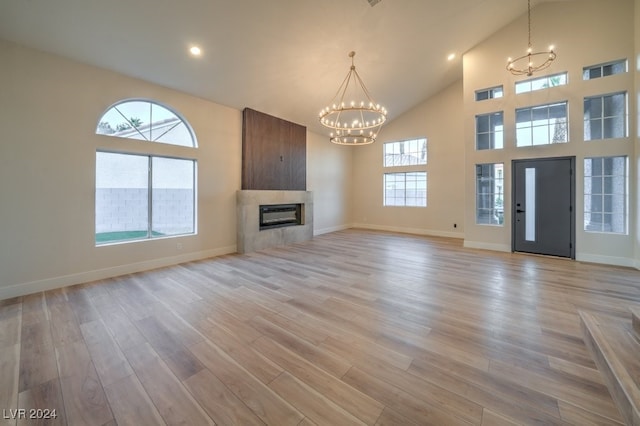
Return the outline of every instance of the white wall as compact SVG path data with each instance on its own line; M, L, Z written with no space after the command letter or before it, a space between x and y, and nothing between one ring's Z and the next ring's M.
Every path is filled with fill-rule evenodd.
M457 82L383 127L379 138L374 144L352 148L354 152L353 222L356 227L462 238L464 234L464 141L461 123L462 99L462 82ZM398 141L419 137L427 137L427 165L422 167L427 173L427 207L383 207L383 175L388 169L383 168L383 142ZM408 171L416 168L394 168L393 171Z
M235 202L241 179L241 111L149 83L40 52L0 40L0 236L0 299L220 254L234 252L236 248L236 225ZM156 152L165 155L194 158L198 161L198 186L197 235L96 247L94 241L95 155L97 148L135 153L145 151L145 144L139 141L96 135L95 128L98 119L110 105L122 99L134 97L152 99L178 110L192 125L199 142L198 149L159 144ZM315 191L316 221L321 230L339 229L348 225L349 203L332 202L348 200L349 188L337 183L349 173L350 153L333 149L327 140L322 146L318 136L309 134L308 184Z
M633 88L634 72L587 81L582 80L582 67L629 57L630 68L635 69L633 0L591 0L578 2L561 2L543 3L532 10L532 40L535 48L542 49L554 43L558 57L549 69L534 75L534 77L567 71L569 75L569 85L518 95L514 95L514 83L531 77L514 77L505 70L506 58L526 53L527 27L526 15L520 18L475 47L464 55L464 117L466 164L465 196L467 203L465 222L465 245L511 251L511 208L505 208L505 226L475 225L475 176L470 172L478 163L505 163L505 206L511 206L511 160L525 158L576 156L576 259L631 266L635 264L634 251L637 228L636 169L634 137L588 142L583 141L583 100L585 96L628 90L629 95L630 129L635 129L636 103ZM585 157L610 155L629 155L631 189L630 194L629 235L620 235L584 232L582 224L583 216L583 161ZM567 100L569 104L569 143L515 148L515 108ZM475 115L504 110L505 133L504 150L475 151ZM504 85L505 94L503 98L474 102L474 91L499 85Z
M352 202L351 198L352 190L351 176L352 170L352 148L331 143L328 136L307 131L307 190L313 192L314 204L314 235L350 228Z

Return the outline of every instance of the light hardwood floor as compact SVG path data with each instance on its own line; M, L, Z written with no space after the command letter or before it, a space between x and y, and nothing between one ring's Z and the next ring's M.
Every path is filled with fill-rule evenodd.
M38 294L0 302L0 392L1 424L30 424L36 420L11 419L18 409L54 409L58 417L41 424L106 425L206 424L273 425L398 424L402 425L619 424L622 420L582 340L578 309L619 317L629 317L627 306L640 307L640 271L588 264L568 260L464 249L458 240L356 230L350 230L318 236L310 242L243 255L230 255Z

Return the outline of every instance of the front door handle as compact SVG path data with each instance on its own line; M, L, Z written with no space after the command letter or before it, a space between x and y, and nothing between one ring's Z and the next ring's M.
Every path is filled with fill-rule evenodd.
M516 213L524 213L525 211L520 209L516 209Z

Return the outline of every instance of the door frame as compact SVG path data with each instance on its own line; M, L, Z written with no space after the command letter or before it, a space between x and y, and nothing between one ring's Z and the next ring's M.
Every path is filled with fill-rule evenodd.
M570 216L570 245L570 259L575 260L576 248L576 156L563 156L561 157L546 157L534 158L512 159L511 164L511 251L516 252L515 248L516 240L516 187L516 173L515 171L517 163L537 161L569 160L571 165L570 176L570 195L571 199ZM517 251L521 253L536 254L534 253Z

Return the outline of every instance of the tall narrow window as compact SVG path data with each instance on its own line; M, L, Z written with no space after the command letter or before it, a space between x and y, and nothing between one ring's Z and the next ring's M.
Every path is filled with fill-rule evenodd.
M585 158L584 163L584 231L627 234L628 198L628 160L626 156L618 156L616 157L603 157Z
M518 147L549 144L556 143L563 143L568 141L567 106L567 102L543 105L518 109L516 111L516 144Z
M503 225L504 219L504 165L501 163L492 163L490 164L480 164L476 165L476 223L490 225Z
M592 97L588 97L584 99L584 139L588 141L601 139L620 138L627 137L627 97L625 92Z
M504 129L503 124L503 111L488 114L476 115L476 150L499 149L503 149L503 143Z

